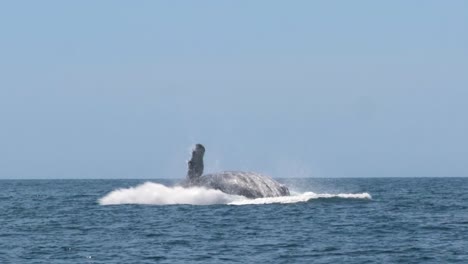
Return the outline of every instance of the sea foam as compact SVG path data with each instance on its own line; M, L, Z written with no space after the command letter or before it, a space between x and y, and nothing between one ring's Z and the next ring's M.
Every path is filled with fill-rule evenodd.
M147 182L132 188L118 189L111 192L99 200L100 205L132 204L151 204L158 205L181 204L205 205L214 204L224 204L243 198L240 196L229 195L218 190L208 189L197 187L186 188L179 186L169 187L157 183Z
M192 187L186 188L179 186L173 186L171 187L156 183L147 182L135 187L125 188L115 190L98 200L99 204L104 205L135 204L162 205L180 204L201 205L221 204L236 205L261 204L286 203L291 203L306 202L313 199L328 198L359 199L373 199L369 193L344 193L334 194L324 193L320 194L312 192L298 193L294 193L290 196L251 199L241 196L227 194L218 190L208 189L200 187Z
M274 197L263 198L238 200L230 202L229 204L234 205L260 204L284 203L282 204L291 203L306 202L313 199L328 198L333 198L356 199L373 199L369 193L357 193L355 194L351 193L347 193L331 194L325 193L319 194L312 192L306 192L304 193L292 193L290 196Z

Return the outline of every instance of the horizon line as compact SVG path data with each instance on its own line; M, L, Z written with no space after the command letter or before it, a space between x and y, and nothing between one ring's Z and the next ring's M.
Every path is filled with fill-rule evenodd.
M363 176L361 177L278 177L274 177L274 179L279 179L283 180L288 179L387 179L400 178L400 179L407 178L405 179L412 178L468 178L468 176L393 176L375 177L371 176L369 177ZM186 178L20 178L22 179L14 178L0 178L0 182L2 180L183 180Z

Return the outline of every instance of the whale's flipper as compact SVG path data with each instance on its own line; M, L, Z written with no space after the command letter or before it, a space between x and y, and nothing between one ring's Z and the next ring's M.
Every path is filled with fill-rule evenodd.
M196 144L195 148L192 151L192 156L190 160L189 162L188 160L188 167L187 178L190 180L194 180L202 175L204 169L203 158L205 151L205 150L204 146L200 144Z

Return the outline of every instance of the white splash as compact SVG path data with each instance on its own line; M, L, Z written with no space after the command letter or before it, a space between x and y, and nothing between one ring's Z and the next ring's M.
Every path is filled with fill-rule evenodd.
M260 204L287 203L307 202L312 199L327 198L364 199L373 199L369 193L361 193L353 194L349 193L333 194L323 193L325 194L319 194L311 192L307 192L300 194L293 194L289 196L264 198L250 199L242 196L230 195L217 190L195 187L186 188L179 186L169 187L157 183L147 182L135 187L114 190L99 200L99 204L104 205L133 204L165 205L178 204L204 205L219 204L239 205Z
M236 198L241 199L244 197L229 195L217 190L207 189L198 187L184 188L179 186L171 187L156 183L147 182L138 186L125 189L118 189L111 192L99 200L100 205L134 204L149 204L158 205L181 204L206 205L213 204L225 204L234 201Z
M238 200L228 203L231 205L237 205L260 204L265 204L280 203L284 204L291 203L306 202L313 199L328 198L333 198L356 199L373 199L369 193L358 193L354 194L350 193L330 194L326 193L322 194L319 194L311 192L306 192L301 194L293 194L290 196L274 197L251 199Z

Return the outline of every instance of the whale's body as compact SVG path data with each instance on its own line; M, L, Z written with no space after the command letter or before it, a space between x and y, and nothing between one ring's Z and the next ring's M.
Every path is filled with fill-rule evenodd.
M183 185L188 186L197 186L220 190L225 193L235 195L241 195L250 198L274 197L290 195L287 187L277 182L268 176L252 172L232 171L227 171L216 173L203 175L203 157L205 149L201 144L197 144L192 153L192 157L188 164L188 169L187 178Z
M191 186L200 186L212 189L216 189L228 194L241 195L250 198L273 197L290 195L287 187L279 183L267 176L252 172L230 171L223 172L212 174L207 174L199 177L193 180L188 180L187 183Z

